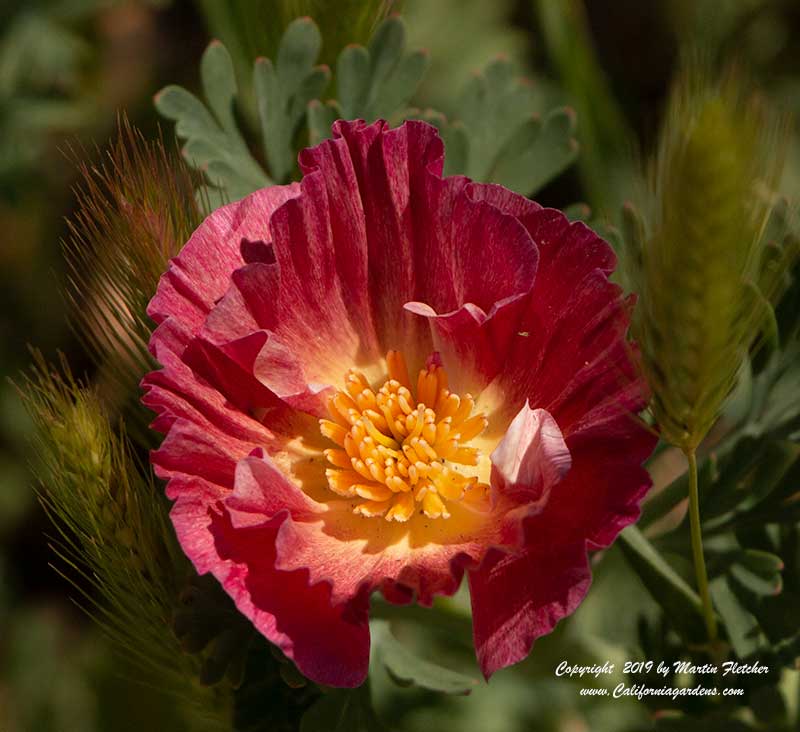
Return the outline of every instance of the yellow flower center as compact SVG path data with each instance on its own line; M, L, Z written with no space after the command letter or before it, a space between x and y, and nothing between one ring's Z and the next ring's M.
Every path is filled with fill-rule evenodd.
M354 507L354 513L367 517L383 517L387 520L405 522L419 509L427 518L449 518L448 502L461 501L478 506L485 503L490 488L468 469L478 464L478 450L465 444L483 432L489 422L483 414L471 415L475 404L472 395L460 396L449 391L446 371L442 366L432 365L420 371L414 395L404 357L397 351L390 351L386 356L388 379L375 391L360 372L350 368L345 377L345 388L330 398L328 405L331 418L319 420L321 433L340 447L324 451L331 468L326 469L327 484L333 492L343 497L364 499Z

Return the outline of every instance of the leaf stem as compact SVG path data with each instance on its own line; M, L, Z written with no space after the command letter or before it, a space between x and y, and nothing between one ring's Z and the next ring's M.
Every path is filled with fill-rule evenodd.
M689 507L691 534L691 540L697 587L702 601L704 618L709 641L713 643L717 637L717 622L709 591L708 578L705 564L702 540L699 506L698 473L695 448L685 450L689 468Z

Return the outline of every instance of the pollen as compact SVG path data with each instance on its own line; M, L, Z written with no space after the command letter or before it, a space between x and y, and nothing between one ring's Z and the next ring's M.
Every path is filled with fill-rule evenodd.
M447 373L441 365L431 363L419 372L416 383L412 385L405 359L399 351L389 351L386 357L387 379L376 391L360 372L350 368L344 379L344 389L336 392L328 401L329 419L320 420L321 433L338 446L324 451L330 467L326 469L327 486L337 495L356 500L353 512L368 518L381 517L389 521L406 522L417 512L430 519L448 519L453 504L459 502L478 508L487 502L490 487L475 476L480 454L467 444L483 432L489 422L483 414L472 414L476 404L470 394L459 396L448 389Z

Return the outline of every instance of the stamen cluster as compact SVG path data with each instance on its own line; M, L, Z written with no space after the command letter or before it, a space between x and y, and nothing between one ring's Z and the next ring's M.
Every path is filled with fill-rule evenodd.
M327 449L325 455L332 467L325 470L330 489L341 497L365 499L354 507L354 513L367 517L383 516L387 520L407 522L418 507L427 518L449 518L448 502L464 501L479 508L488 498L489 485L479 482L477 475L463 474L457 466L477 467L479 456L478 449L464 445L484 431L488 422L483 414L472 415L475 403L471 395L460 396L449 391L446 371L441 365L432 364L419 372L414 397L404 357L396 350L386 354L388 378L376 392L362 373L352 369L345 375L345 388L330 398L328 405L331 418L319 420L322 434L339 445L339 449Z

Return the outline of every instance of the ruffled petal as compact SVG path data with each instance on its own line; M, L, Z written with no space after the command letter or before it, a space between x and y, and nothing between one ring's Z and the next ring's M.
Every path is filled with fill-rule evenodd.
M182 547L200 573L212 572L232 598L240 612L250 619L258 630L295 662L302 673L315 682L331 686L352 687L360 685L366 677L369 659L368 597L363 596L343 605L332 604L329 588L321 584L310 586L305 571L287 572L276 569L275 544L278 528L271 524L236 529L226 514L217 511L188 494L179 498L172 510L171 517Z
M494 206L471 196L469 181L463 177L441 178L443 146L434 128L422 122L410 122L389 131L383 121L368 126L361 122L339 122L334 125L334 138L300 154L301 167L308 177L320 176L338 205L331 208L331 224L340 258L354 263L343 281L353 300L353 312L368 308L383 351L402 348L413 370L422 366L432 346L426 323L402 310L407 302L423 302L439 313L451 313L469 302L487 314L500 301L528 290L535 274L538 253L527 232L513 216L505 215ZM337 232L347 233L344 239Z
M520 337L513 341L502 372L495 383L505 398L507 410L517 409L529 399L531 406L545 408L557 422L572 455L573 466L555 491L541 520L562 521L565 535L583 535L595 546L607 546L621 529L638 518L638 505L652 482L641 465L655 447L656 439L636 416L647 404L648 390L637 366L638 352L626 339L633 300L623 298L620 288L607 280L617 261L610 247L583 224L570 224L561 212L543 208L497 186L477 186L473 194L520 218L541 252L536 280L520 324ZM584 457L584 450L591 450L591 456Z
M405 310L428 319L434 349L439 353L443 364L452 375L451 387L458 393L479 394L501 371L504 357L509 348L519 322L520 315L525 305L525 294L519 294L495 303L488 314L472 303L466 303L456 310L439 316L429 304L416 302L406 303Z
M245 369L251 371L261 383L295 408L302 409L311 394L321 390L309 388L310 384L329 384L339 380L348 368L362 359L373 360L378 357L371 320L353 320L364 313L350 313L342 281L349 265L338 256L330 225L330 208L326 191L313 176L302 180L300 197L289 200L274 213L268 223L274 262L258 261L242 266L229 275L229 289L207 318L201 331L201 337L218 348ZM310 399L318 409L323 401Z
M165 369L145 377L145 402L158 413L155 426L169 434L151 459L175 503L171 516L183 548L200 572L213 572L246 616L314 681L348 687L364 680L369 655L368 598L377 589L391 602L430 605L435 595L455 593L465 571L470 573L477 652L485 675L523 658L533 642L578 605L590 582L586 550L606 546L635 516L650 479L640 466L656 441L634 418L648 397L635 367L636 351L626 341L631 303L607 277L616 262L609 246L585 227L498 186L474 184L462 177L442 179L443 145L432 126L413 121L390 131L385 123L339 122L331 139L300 155L303 182L260 192L212 214L171 264L148 310L159 325L150 347ZM390 348L403 351L412 374L436 350L455 391L473 393L490 424L473 445L482 451L478 480L492 483L493 502L486 513L452 500L450 519L427 519L420 513L404 524L354 515L355 503L328 489L317 417L322 416L328 391L351 366L365 371L370 382L383 376L383 356Z
M201 378L172 350L164 346L168 341L168 336L164 335L160 338L161 346L157 352L157 357L165 369L149 373L142 382L144 392L142 403L158 415L151 426L159 432L167 433L178 418L201 426L206 432L228 438L232 437L252 445L269 446L275 444L274 435L259 422L226 399L219 389L209 385L216 382ZM163 330L171 329L171 322L167 321L158 328Z
M657 436L642 427L633 415L625 413L609 421L594 424L565 438L573 459L572 468L554 490L546 509L537 519L560 527L564 537L579 536L586 538L592 548L607 547L622 529L636 521L640 513L640 502L653 483L642 464L655 448Z
M303 171L327 186L337 204L331 222L342 255L354 263L345 287L354 296L360 312L369 312L382 349L402 347L415 365L419 364L428 350L425 330L412 317L403 314L402 304L415 298L416 284L417 223L426 204L425 187L429 171L435 175L441 174L443 149L437 134L427 125L410 123L389 131L382 120L369 126L358 122L336 122L333 129L334 138L302 153L299 158Z
M249 526L261 520L277 518L280 522L276 540L276 567L285 571L307 571L310 584L327 584L334 604L346 603L366 592L381 590L389 601L409 602L413 599L420 604L430 607L436 595L452 595L460 584L465 568L476 566L488 546L498 535L496 525L477 515L467 516L465 510L454 507L453 523L444 522L414 529L406 525L377 520L366 526L363 517L352 514L353 502L336 500L321 504L313 500L287 479L268 456L255 454L241 461L236 470L236 487L224 502L235 528Z
M487 677L499 669L526 658L535 639L550 632L560 619L572 613L582 600L591 584L587 550L608 546L622 529L638 518L640 501L651 484L650 476L640 465L654 447L656 439L634 421L629 414L600 425L595 425L566 439L572 459L571 468L553 488L544 510L524 516L521 534L525 547L520 551L492 552L477 569L469 573L475 644L481 668Z
M316 514L324 513L326 509L325 505L316 502L288 480L285 476L265 454L263 450L258 449L237 464L234 489L225 503L232 518L232 525L237 528L269 520L284 512L290 517L296 520L313 520Z
M244 263L241 253L241 241L246 240L260 240L270 238L265 224L277 208L300 192L299 184L273 186L256 192L241 201L220 208L213 212L194 233L177 257L173 258L166 273L162 276L156 293L147 309L148 315L158 324L169 318L185 343L199 331L212 308L228 289L231 273ZM156 337L151 343L152 348L159 341Z
M607 280L617 260L608 244L581 223L571 224L561 212L544 208L499 186L472 184L471 195L517 217L530 234L539 251L536 279L516 334L507 353L497 386L503 393L512 417L526 400L551 412L566 435L573 419L593 408L592 400L571 401L569 411L561 408L586 383L596 382L610 371L617 371L616 383L604 377L605 394L592 391L592 398L608 399L625 390L630 382L639 380L634 367L636 354L624 345L632 301L623 299L621 289Z
M582 541L564 545L556 534L550 541L540 541L521 552L512 554L492 553L479 568L468 573L472 608L474 643L480 667L487 679L498 670L523 660L529 653L535 639L552 631L558 621L575 610L588 590L591 580L586 550Z
M258 406L268 407L274 400L263 394L263 390L293 409L310 413L320 417L326 416L326 395L330 388L328 384L315 383L310 380L300 358L273 331L256 330L245 336L217 346L210 345L200 339L189 345L202 349L210 359L216 363L222 372L242 373L232 384L228 379L217 383L230 383L227 392L232 395L237 388L246 385L246 392L254 396L261 395ZM197 363L197 368L203 370L203 365Z

